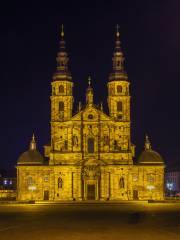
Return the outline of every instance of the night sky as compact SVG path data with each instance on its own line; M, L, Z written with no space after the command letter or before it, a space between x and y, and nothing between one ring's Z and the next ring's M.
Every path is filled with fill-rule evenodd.
M35 132L39 150L43 152L43 145L50 141L50 107L51 79L56 67L56 56L59 46L60 25L64 23L67 50L70 60L69 67L73 77L75 102L74 107L76 111L78 101L85 101L85 92L87 85L88 75L91 75L96 104L102 101L106 105L108 75L112 69L112 57L115 39L115 26L119 23L123 53L126 59L125 67L131 84L131 96L132 141L136 146L137 157L144 145L145 132L149 135L153 148L161 154L169 167L180 166L179 148L180 130L180 110L179 106L180 90L180 2L175 0L156 0L120 1L97 1L98 3L91 1L82 3L77 1L61 1L55 2L49 1L49 5L37 3L10 3L6 5L1 5L0 24L0 60L1 76L0 105L1 111L0 126L1 130L0 139L1 156L0 161L0 169L14 169L19 155L28 148L32 133Z

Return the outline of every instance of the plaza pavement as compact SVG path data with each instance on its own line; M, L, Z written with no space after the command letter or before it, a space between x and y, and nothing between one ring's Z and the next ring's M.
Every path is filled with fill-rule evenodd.
M74 240L102 240L117 239L130 240L160 240L164 239L175 240L180 240L180 203L153 203L141 202L127 203L129 202L119 203L99 204L95 202L93 203L73 204L68 203L60 204L45 204L41 203L37 204L0 204L0 240L51 240L69 240L67 239Z

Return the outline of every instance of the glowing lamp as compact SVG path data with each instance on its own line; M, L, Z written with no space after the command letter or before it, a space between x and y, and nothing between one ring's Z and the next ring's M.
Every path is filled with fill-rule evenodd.
M28 189L32 191L36 190L36 186L31 185L31 186L28 187Z
M151 191L151 190L155 189L155 186L151 185L149 185L148 184L147 189Z
M4 185L7 185L8 184L8 180L4 180Z
M172 182L168 182L166 185L169 190L171 191L173 188L173 183Z

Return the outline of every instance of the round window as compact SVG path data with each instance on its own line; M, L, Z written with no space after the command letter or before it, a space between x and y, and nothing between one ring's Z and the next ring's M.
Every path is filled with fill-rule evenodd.
M91 114L89 114L88 117L89 119L93 119L93 115Z

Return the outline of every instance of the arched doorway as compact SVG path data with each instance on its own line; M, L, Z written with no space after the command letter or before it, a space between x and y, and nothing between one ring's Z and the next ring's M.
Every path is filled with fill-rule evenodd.
M49 200L49 190L44 190L44 200Z
M97 165L84 165L82 169L82 196L84 200L98 200L100 197L100 167Z
M87 200L95 200L96 198L96 187L95 183L93 184L87 184Z
M138 190L133 190L133 200L138 200L139 198L138 194Z

